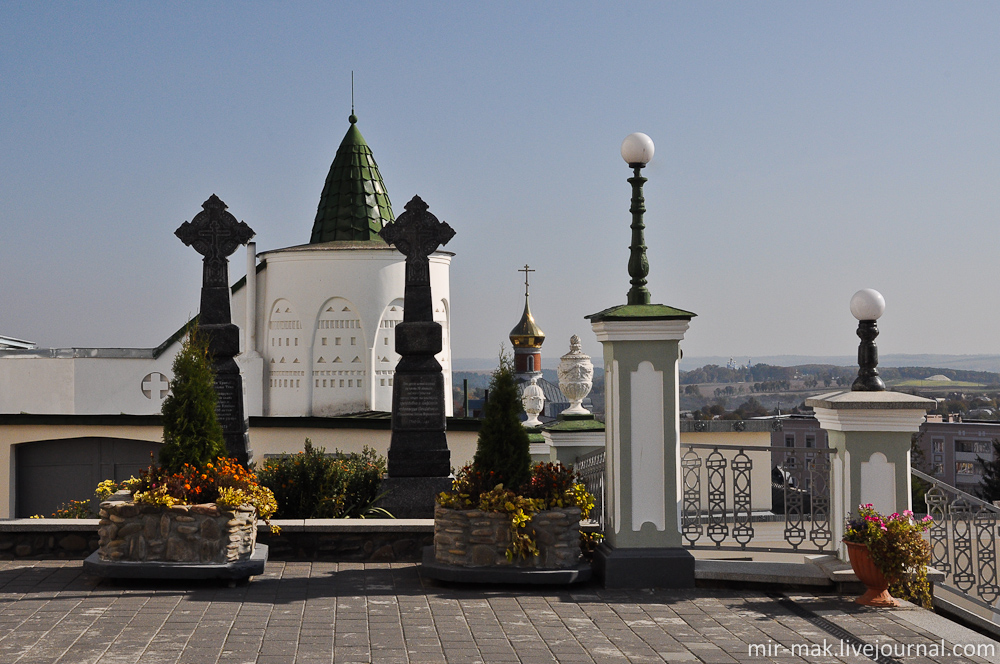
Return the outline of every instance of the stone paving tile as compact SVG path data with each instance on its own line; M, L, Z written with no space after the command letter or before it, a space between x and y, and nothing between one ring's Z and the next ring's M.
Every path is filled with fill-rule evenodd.
M210 583L106 582L83 575L79 561L0 562L0 664L326 664L345 662L426 663L579 662L704 662L708 664L754 664L760 662L831 664L871 660L851 655L801 657L787 649L836 642L837 638L764 593L737 590L631 591L601 589L596 583L572 589L443 586L421 579L417 565L280 562L268 564L265 574L250 583L230 588ZM898 611L865 609L841 598L794 593L789 596L799 605L867 641L903 646L937 643L939 638L919 631ZM904 664L938 664L987 661L978 657L907 657ZM785 649L765 655L750 652L751 645L769 644Z

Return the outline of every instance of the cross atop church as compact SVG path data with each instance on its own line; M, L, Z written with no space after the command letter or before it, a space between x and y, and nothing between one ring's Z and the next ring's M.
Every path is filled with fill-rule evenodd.
M203 203L203 211L198 213L190 222L185 222L175 231L175 235L187 246L191 246L204 257L204 279L203 286L219 286L228 287L228 258L240 245L244 245L256 234L245 222L239 221L227 210L227 205L213 193L210 198Z
M526 299L529 295L529 273L535 271L534 269L530 269L527 263L524 268L517 270L525 273L525 293Z

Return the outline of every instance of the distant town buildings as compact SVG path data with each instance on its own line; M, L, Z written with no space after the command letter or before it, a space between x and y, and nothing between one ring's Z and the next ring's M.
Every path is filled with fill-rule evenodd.
M959 416L928 415L916 438L916 447L919 451L915 453L913 463L915 468L963 491L975 496L982 479L982 470L978 460L993 461L995 456L992 442L1000 439L1000 421L962 421ZM784 415L758 419L781 420L781 429L772 431L771 438L771 447L802 448L807 455L810 448L828 449L827 432L821 428L818 421L812 415ZM772 454L773 467L779 467L786 454L776 449Z

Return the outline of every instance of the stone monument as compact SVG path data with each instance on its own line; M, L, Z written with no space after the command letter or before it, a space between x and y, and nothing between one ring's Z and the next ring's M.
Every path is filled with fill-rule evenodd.
M230 288L228 270L228 257L241 245L245 245L256 233L244 222L238 221L227 209L227 205L214 194L202 205L203 209L189 222L184 222L174 233L186 246L192 246L203 258L203 283L200 302L199 329L208 339L218 401L216 409L219 421L222 427L229 455L245 465L252 460L248 437L248 422L246 414L243 381L234 357L239 354L239 327L231 322Z
M589 356L583 353L581 340L578 335L572 335L570 342L570 352L562 356L557 370L560 390L570 403L569 407L562 411L562 415L589 415L592 414L582 406L582 402L591 391L593 384L593 365Z
M453 238L455 231L428 211L428 205L415 195L397 219L384 227L379 234L388 243L394 246L406 257L403 320L395 328L395 350L400 356L394 375L392 410L392 431L388 457L388 476L381 487L386 494L379 504L398 518L433 518L434 496L450 487L451 459L446 437L445 394L444 376L435 355L442 351L442 329L440 323L434 322L430 280L429 255Z

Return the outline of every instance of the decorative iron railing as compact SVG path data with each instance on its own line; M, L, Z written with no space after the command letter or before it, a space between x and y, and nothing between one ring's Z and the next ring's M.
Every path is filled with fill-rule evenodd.
M994 609L1000 596L1000 581L997 563L997 531L999 508L919 471L910 469L913 476L931 485L925 495L927 512L934 520L928 532L931 551L931 567L945 574L945 585L956 588L969 600L986 608Z
M685 546L694 549L736 549L744 551L788 552L790 546L792 551L828 553L832 537L830 522L830 449L681 443L684 453L681 459L683 494L681 521ZM753 482L755 463L751 455L758 457L757 467L769 473L772 482L766 487ZM771 525L775 513L784 515L784 528ZM780 461L772 469L772 455ZM769 530L763 538L757 539L762 530Z
M577 459L574 465L574 469L580 476L587 489L595 498L595 505L590 514L590 520L598 523L602 530L605 524L604 516L605 490L605 450L601 449Z

